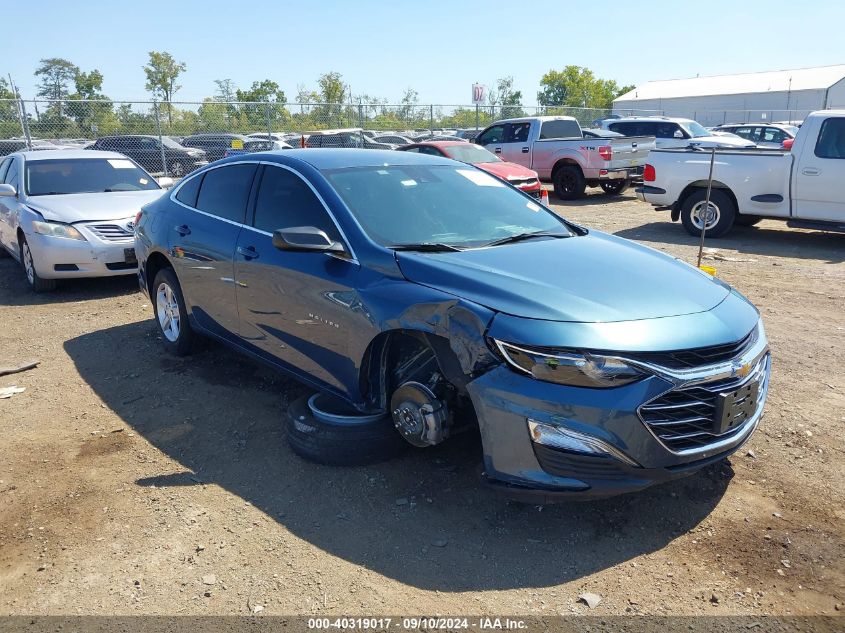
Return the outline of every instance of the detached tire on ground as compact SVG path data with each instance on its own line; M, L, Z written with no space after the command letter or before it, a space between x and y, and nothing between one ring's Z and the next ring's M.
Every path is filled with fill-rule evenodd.
M553 177L553 183L555 195L560 199L565 200L575 200L582 197L586 188L586 181L580 168L573 165L564 165L555 171Z
M731 197L721 189L712 189L710 195L710 213L705 209L706 190L702 188L697 190L687 197L682 206L680 215L682 223L689 234L696 237L700 236L702 218L707 214L705 237L718 238L726 234L733 227L737 214L736 207Z
M615 179L613 180L600 181L600 186L605 193L609 195L620 195L628 189L631 183L629 179Z
M352 412L348 410L337 416L336 420L315 416L309 405L309 398L329 398L333 403L340 402L333 397L316 394L302 397L291 403L287 410L286 433L289 445L296 454L310 461L326 465L343 466L365 465L388 460L399 455L408 449L409 445L395 429L389 415L364 416L346 415Z

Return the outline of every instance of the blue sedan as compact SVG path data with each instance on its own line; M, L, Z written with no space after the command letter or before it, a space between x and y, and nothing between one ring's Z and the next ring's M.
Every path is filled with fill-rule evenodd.
M197 170L161 199L146 206L137 221L136 244L141 290L151 298L165 347L174 354L188 354L198 334L215 338L312 386L317 393L289 406L286 434L295 453L328 464L364 463L394 456L406 446L434 446L463 431L480 431L484 457L484 482L511 497L536 502L614 495L689 474L729 455L748 440L761 418L768 386L771 356L759 313L749 301L721 281L653 249L569 223L522 192L472 166L439 157L377 150L306 149L235 156Z

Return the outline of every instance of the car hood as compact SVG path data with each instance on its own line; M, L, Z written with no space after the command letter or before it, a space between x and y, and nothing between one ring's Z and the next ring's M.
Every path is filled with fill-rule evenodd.
M689 139L689 143L698 145L704 147L710 147L714 146L723 147L731 147L748 148L755 147L755 143L734 135L730 136L716 135L703 137L696 137Z
M474 166L505 180L516 179L520 179L537 178L537 174L535 171L515 163L507 162L503 162L479 163Z
M121 219L133 216L146 204L155 200L163 194L163 189L143 191L75 194L27 197L25 204L38 212L47 220L68 223Z
M592 232L585 236L560 239L539 239L495 247L444 253L396 252L402 274L411 281L461 297L502 313L529 318L571 322L594 323L639 320L691 314L711 310L730 294L729 287L692 267L658 251L604 233Z

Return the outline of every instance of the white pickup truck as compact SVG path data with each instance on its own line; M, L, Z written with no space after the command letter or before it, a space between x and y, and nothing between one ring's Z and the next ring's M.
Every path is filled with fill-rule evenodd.
M473 141L499 156L504 160L522 165L536 171L542 181L553 183L556 196L561 199L572 200L581 198L587 186L600 186L607 194L618 195L627 189L632 180L641 176L644 163L649 151L655 147L655 137L629 137L585 138L576 118L563 116L518 117L499 121L485 128Z
M796 136L791 151L765 150L716 150L709 209L705 203L711 150L677 149L654 150L649 156L644 171L643 186L636 188L640 197L660 209L670 209L673 222L680 218L688 233L699 235L704 221L706 234L712 238L725 235L734 224L749 226L765 218L786 220L788 226L833 231L845 231L845 110L823 110L808 115Z

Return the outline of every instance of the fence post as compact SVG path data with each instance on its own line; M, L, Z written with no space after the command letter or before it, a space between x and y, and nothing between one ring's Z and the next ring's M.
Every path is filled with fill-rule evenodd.
M32 145L31 136L27 120L27 116L24 101L18 97L18 114L24 138L25 138L27 149L31 151Z
M268 97L267 101L265 105L266 116L266 120L268 136L268 140L272 140L272 133L271 114L271 110L270 112L271 105Z
M434 114L434 108L433 104L430 104L430 133L433 134Z
M156 126L158 137L164 176L168 178L169 172L166 163L165 153L162 136L158 103L157 101L153 101Z
M363 99L359 98L358 111L358 127L363 130L364 126L364 117L362 100Z

